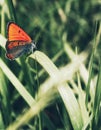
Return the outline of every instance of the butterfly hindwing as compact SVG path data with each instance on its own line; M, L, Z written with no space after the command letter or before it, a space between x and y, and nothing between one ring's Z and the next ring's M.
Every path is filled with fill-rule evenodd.
M26 44L29 44L28 42L25 41L8 41L6 42L6 49L7 51L19 46L20 47L20 46L25 46ZM30 44L31 44L31 43Z
M12 60L13 60L18 57L25 53L27 53L31 51L32 45L33 44L24 44L26 45L14 46L12 47L14 48L7 48L7 53L6 54L7 58L11 59ZM11 42L16 45L17 43L18 45L18 41L14 41L16 42ZM11 43L10 42L10 44L11 44Z

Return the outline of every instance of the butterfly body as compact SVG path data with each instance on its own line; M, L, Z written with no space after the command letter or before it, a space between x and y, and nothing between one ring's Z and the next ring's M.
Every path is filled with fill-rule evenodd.
M27 35L27 33L22 30L18 25L13 22L10 22L8 25L8 31L7 29L8 33L8 39L6 43L6 52L7 50L6 56L8 59L13 60L18 57L24 54L25 53L33 52L33 51L36 47L35 43L33 42L31 38Z

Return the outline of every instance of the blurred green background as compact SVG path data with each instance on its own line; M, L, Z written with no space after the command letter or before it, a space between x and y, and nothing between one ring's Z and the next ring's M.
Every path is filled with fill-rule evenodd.
M83 0L85 1L79 0L12 0L14 1L8 0L4 0L6 1L0 0L0 30L2 35L7 39L7 22L13 21L26 31L32 39L36 42L37 46L37 50L41 51L47 55L51 59L52 59L56 66L59 68L69 63L70 59L66 55L64 51L64 41L67 41L75 53L77 47L77 53L79 53L86 49L86 48L95 38L98 31L101 19L101 0ZM0 90L1 95L0 96L0 103L1 115L2 115L0 119L2 123L1 122L0 128L4 129L18 117L24 110L29 108L26 102L24 102L20 95L17 92L11 83L3 73L1 69L0 72L1 86L6 90ZM25 65L25 55L16 61L10 61L5 58L5 50L1 46L0 51L0 56L1 58L21 82L25 87L29 91L34 98L38 90L39 84L41 84L45 81L48 76L47 73L43 74L39 74L39 79L36 78L38 73L42 70L41 66L35 62L29 59L29 65L27 62ZM42 130L62 130L64 129L69 130L73 130L73 128L68 117L68 128L64 128L64 120L61 119L57 108L57 104L53 104L52 106L47 108L46 112L49 117L43 117L45 116L42 112L42 117L45 121L48 120L47 123L43 122ZM33 120L30 124L26 124L22 129L35 129L33 126ZM95 69L93 74L96 74L98 71L98 60L99 59L95 59ZM59 101L61 115L66 111L61 108L61 101ZM100 120L96 123L100 130L101 125L99 125ZM88 67L89 62L89 58L86 64ZM33 67L36 70L32 70ZM33 86L30 89L29 86ZM2 99L3 96L4 102ZM84 87L84 83L82 86ZM37 126L36 130L38 130ZM101 40L100 43L101 45Z

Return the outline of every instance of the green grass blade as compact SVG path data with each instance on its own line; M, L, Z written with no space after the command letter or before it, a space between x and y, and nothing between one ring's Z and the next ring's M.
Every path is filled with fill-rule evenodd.
M9 11L10 16L12 21L17 22L15 10L13 4L12 0L5 0L6 3Z
M1 69L0 70L0 107L2 114L2 118L4 122L5 126L7 126L11 121L11 115L10 117L11 111L10 105L9 92L6 84L6 80L4 75Z
M98 42L97 40L97 43L95 39L94 38L94 43L91 55L89 65L89 77L87 85L86 94L86 101L85 99L86 106L87 106L89 98L89 93L91 81L93 73L93 67L94 55L97 48ZM95 34L96 36L97 25L96 23Z
M33 98L24 87L17 78L6 65L2 60L1 58L0 61L0 67L4 73L15 87L20 94L25 100L28 104L30 107L34 102L35 104L35 100Z
M41 64L51 77L53 81L51 82L58 82L58 86L57 88L65 105L66 108L69 114L70 118L72 124L74 129L77 130L77 129L80 130L82 128L83 124L83 122L81 112L79 106L75 97L72 91L69 86L65 83L64 83L60 85L58 78L59 75L62 78L59 73L59 70L57 68L52 62L44 53L38 51L37 50L34 54L30 55L30 57L35 59L35 57L37 61ZM68 69L67 71L69 71ZM78 112L79 110L79 114ZM40 95L39 96L40 98Z
M96 87L95 96L94 102L93 115L94 116L93 121L93 125L94 129L98 129L97 125L98 127L98 121L100 117L100 109L101 95L101 55L100 53L99 63L100 61L99 67L99 71L97 83Z

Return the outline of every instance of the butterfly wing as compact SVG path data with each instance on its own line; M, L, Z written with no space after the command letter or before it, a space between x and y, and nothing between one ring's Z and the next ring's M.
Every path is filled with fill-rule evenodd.
M20 45L17 44L21 42L18 41L15 41L11 42L9 43L11 44L7 43L10 44L8 45L13 44L18 46L14 46L14 47L9 49L8 47L7 50L6 57L10 59L11 60L13 60L18 57L25 53L30 52L32 47L32 44L23 43L25 44L23 45L24 44Z
M32 45L32 40L23 29L21 29L18 25L13 22L10 22L8 25L7 29L8 33L8 39L6 43L6 48L7 52L6 54L7 58L11 59L12 60L22 55L24 53L29 51L27 50L30 50L33 46L34 42Z
M26 41L30 43L32 40L31 39L24 30L19 27L18 25L13 22L9 22L8 25L7 29L8 35L8 41L14 41L18 40L22 41Z

